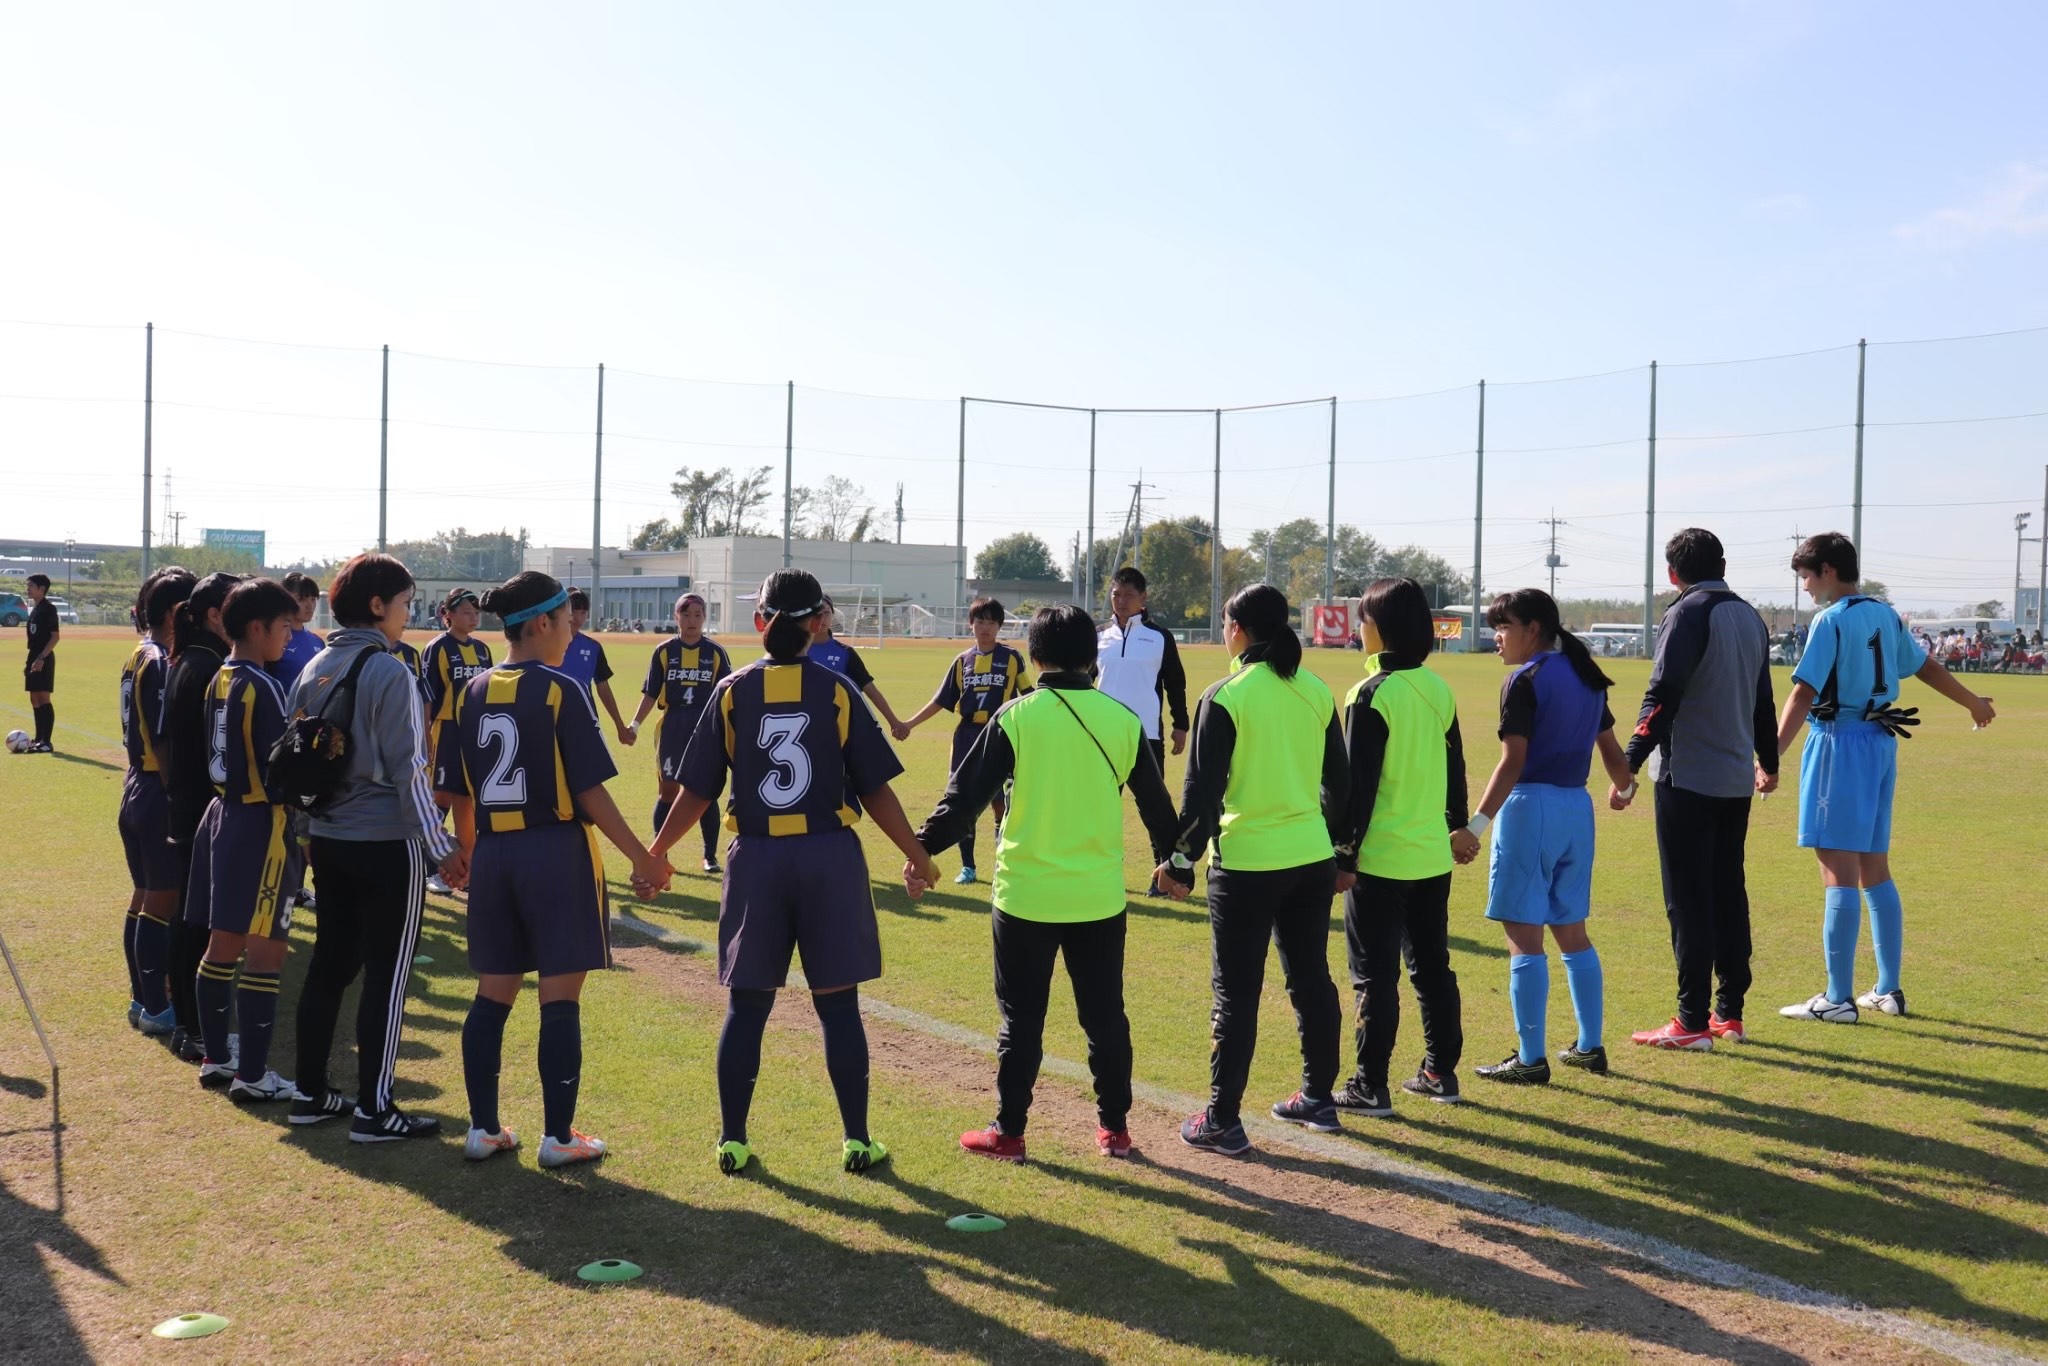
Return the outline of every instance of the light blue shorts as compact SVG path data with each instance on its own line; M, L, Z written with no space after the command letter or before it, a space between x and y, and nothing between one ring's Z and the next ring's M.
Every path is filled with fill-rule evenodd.
M1857 719L1810 723L1801 754L1798 841L1799 847L1886 854L1889 848L1898 741L1880 727Z
M1515 786L1495 819L1490 861L1487 919L1552 926L1580 923L1589 916L1595 830L1591 797L1587 789L1530 783Z

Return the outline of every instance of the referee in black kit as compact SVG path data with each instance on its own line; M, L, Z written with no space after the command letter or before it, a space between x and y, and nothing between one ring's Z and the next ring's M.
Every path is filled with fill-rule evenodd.
M47 575L36 573L26 577L27 594L32 604L26 631L28 656L24 671L24 683L34 719L34 737L24 753L51 753L54 724L53 694L55 677L54 649L60 632L57 608L48 599L51 582Z

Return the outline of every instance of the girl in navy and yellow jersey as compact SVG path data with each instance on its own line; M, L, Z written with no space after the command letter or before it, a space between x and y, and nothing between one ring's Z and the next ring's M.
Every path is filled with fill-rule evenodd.
M471 589L451 589L438 608L446 629L431 640L422 652L419 661L427 729L426 751L430 768L439 769L441 745L452 729L457 696L471 679L489 671L493 662L489 644L473 636L481 617L480 599ZM452 890L436 873L428 878L427 889L445 896ZM436 800L443 811L450 809L452 799L446 793L436 792ZM457 836L465 842L473 833L461 828L458 817Z
M1006 614L1001 602L985 597L972 603L968 613L976 644L952 660L938 690L927 705L903 723L911 730L942 711L958 711L958 721L953 735L949 772L955 774L997 711L1032 688L1027 662L1021 652L997 642ZM978 881L974 825L970 822L958 841L963 864L955 882L966 886ZM999 792L991 802L999 839L1007 808L1006 797Z
M123 745L129 761L117 818L133 888L122 941L131 983L130 1024L148 1033L167 1034L176 1026L165 979L169 926L176 914L185 871L170 844L168 802L161 775L161 709L176 607L190 596L197 579L188 571L175 565L153 574L138 594L137 619L144 633L121 672L120 708ZM140 959L152 964L149 974L139 970Z
M653 710L660 708L664 714L658 733L658 798L654 812L654 830L658 836L681 789L680 777L684 752L716 684L733 670L726 650L705 636L706 600L692 592L678 597L673 614L678 633L658 646L652 653L638 712L628 728L629 743L636 741L640 725ZM719 874L717 813L708 806L700 825L703 839L703 870L709 874Z

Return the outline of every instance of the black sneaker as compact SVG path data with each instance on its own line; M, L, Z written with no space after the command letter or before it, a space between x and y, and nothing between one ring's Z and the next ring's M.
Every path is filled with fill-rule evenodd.
M1539 1059L1533 1063L1522 1063L1518 1052L1512 1052L1502 1062L1492 1065L1481 1065L1474 1070L1483 1079L1516 1084L1548 1085L1551 1080L1551 1069L1547 1059Z
M359 1107L355 1109L349 1136L351 1142L369 1144L401 1141L438 1135L442 1125L437 1117L408 1115L394 1107L375 1115L365 1115Z
M183 1029L175 1029L171 1037L171 1050L177 1058L188 1063L199 1064L206 1060L206 1049L202 1038Z
M1463 1102L1458 1079L1454 1070L1439 1074L1430 1072L1426 1069L1419 1069L1415 1076L1405 1080L1402 1084L1403 1089L1412 1094L1424 1096L1438 1103L1454 1104Z
M716 857L706 857L702 863L702 870L706 875L715 876L722 875L722 866Z
M1333 1097L1333 1105L1340 1110L1374 1116L1390 1116L1393 1112L1390 1093L1386 1084L1374 1085L1353 1079Z
M1580 1050L1575 1045L1562 1050L1558 1055L1558 1060L1562 1065L1586 1070L1597 1075L1606 1075L1609 1070L1609 1060L1604 1045L1588 1050Z
M300 1090L294 1092L292 1108L288 1118L292 1125L311 1125L352 1112L355 1108L355 1098L330 1088L315 1096Z
M1180 1131L1181 1141L1188 1146L1229 1156L1239 1156L1251 1150L1251 1144L1240 1122L1226 1126L1218 1125L1205 1110L1192 1115L1183 1122Z
M1275 1118L1320 1132L1342 1132L1335 1102L1330 1098L1318 1099L1309 1097L1303 1092L1298 1091L1287 1099L1276 1103L1270 1109Z

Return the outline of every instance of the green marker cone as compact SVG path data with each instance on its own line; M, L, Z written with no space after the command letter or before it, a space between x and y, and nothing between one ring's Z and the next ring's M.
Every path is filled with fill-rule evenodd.
M224 1330L231 1324L225 1317L209 1313L192 1312L179 1315L158 1324L152 1330L154 1336L166 1339L191 1339L209 1336Z
M435 960L430 956L425 954L416 954L413 960L414 966L431 965Z
M580 1279L590 1282L608 1283L630 1281L643 1275L641 1267L631 1262L617 1259L605 1259L584 1265L577 1273Z
M947 1220L947 1227L956 1231L980 1233L998 1231L1006 1228L1006 1221L996 1216L984 1213L965 1213L953 1217Z

